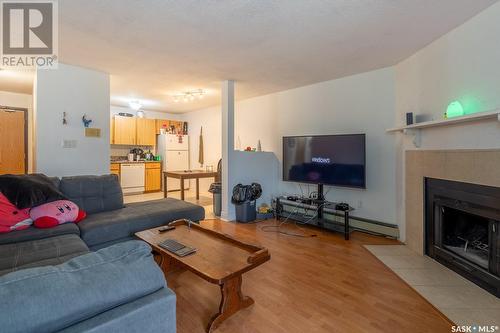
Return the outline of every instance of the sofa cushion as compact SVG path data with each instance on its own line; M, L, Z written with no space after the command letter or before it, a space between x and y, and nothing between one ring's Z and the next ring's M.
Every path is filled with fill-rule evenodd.
M95 245L89 246L89 249L92 251L96 251L103 248L108 247L121 242L124 242L137 239L134 234L134 236L130 236L113 240L111 241L106 242L97 244Z
M115 332L138 333L176 333L176 296L169 288L164 288L154 293L117 307L74 325L60 331L57 333L106 333Z
M104 175L102 176L85 176L63 177L60 182L60 190L68 199L76 203L78 206L89 214L119 209L123 207L123 195L117 175Z
M31 241L0 245L0 274L4 274L21 269L40 266L61 264L71 258L88 252L89 250L85 243L76 235L72 234L68 234L60 236L47 238Z
M87 319L165 288L166 284L163 273L155 263L151 254L151 249L146 243L139 241L130 241L76 257L60 265L33 268L17 271L0 277L0 299L9 301L0 303L0 321L2 325L2 332L13 332L55 332Z
M33 227L23 230L15 231L5 234L0 234L0 245L5 244L9 244L18 242L22 242L41 239L51 237L62 235L72 234L76 235L80 235L80 229L74 224L65 224L49 229L41 229Z
M185 218L195 221L203 220L205 213L203 207L179 200L171 198L167 198L158 200L138 203L128 204L122 209L94 214L87 215L87 218L78 224L81 231L81 236L88 246L92 247L102 243L110 242L119 239L133 236L135 232L144 230L166 224L177 219Z

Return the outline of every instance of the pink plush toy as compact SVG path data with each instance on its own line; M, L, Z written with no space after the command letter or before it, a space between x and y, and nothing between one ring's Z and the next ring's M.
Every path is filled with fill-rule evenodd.
M82 210L73 202L66 200L60 200L41 205L31 209L30 214L31 218L34 222L35 227L42 228L50 228L62 224L70 222L78 223L86 217L86 213Z
M29 209L19 209L14 205L0 192L0 233L5 233L16 230L20 230L28 228L33 222L30 218L29 213Z

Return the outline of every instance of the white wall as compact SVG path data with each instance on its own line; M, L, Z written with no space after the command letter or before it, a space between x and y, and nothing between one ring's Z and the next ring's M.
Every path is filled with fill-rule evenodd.
M257 207L262 203L270 204L272 198L273 198L280 194L278 189L279 177L279 162L274 152L254 152L234 151L233 163L232 167L234 170L237 183L248 185L255 182L261 184L263 192L261 197L257 201Z
M385 134L385 129L391 127L394 121L394 71L391 67L371 72L321 83L237 102L235 120L235 140L240 137L242 149L247 146L256 147L260 138L263 150L273 152L278 160L277 178L281 180L281 137L287 135L367 133L367 189L363 190L334 187L326 187L328 199L348 202L355 207L362 203L354 215L396 224L395 171L395 137ZM220 137L220 131L215 125L220 123L220 118L216 118L219 108L211 108L185 114L186 119L199 119L200 123L213 129L212 135ZM276 194L293 193L300 193L299 185L279 181ZM214 155L218 153L218 147L205 145L207 151L212 148ZM276 170L257 170L271 174Z
M316 84L252 99L237 104L237 134L242 138L243 147L248 140L254 146L261 135L264 150L268 149L274 152L280 161L279 178L281 180L282 137L290 135L308 135L366 133L367 139L367 190L326 187L327 199L347 202L358 209L353 215L381 221L396 224L395 190L395 147L394 138L385 134L385 129L393 123L394 113L394 69L388 68ZM298 184L279 182L280 193L295 194L302 192ZM305 192L307 186L301 185ZM251 118L255 119L252 123Z
M0 105L5 106L13 107L24 108L28 109L28 171L30 174L33 170L33 96L29 94L15 93L3 91L0 91Z
M189 131L190 159L190 167L193 169L198 169L202 166L198 163L199 151L199 137L201 125L203 127L204 159L204 166L211 165L216 170L218 162L222 154L221 147L222 143L221 128L222 121L221 116L221 107L213 107L183 114L183 121L188 121ZM208 190L209 186L213 181L213 179L200 179L200 189L204 191Z
M34 91L35 141L35 165L36 171L52 176L84 175L89 174L109 174L110 138L110 101L109 74L60 63L57 70L38 70L36 75ZM88 138L84 136L84 127L81 119L84 114L93 120L92 127L101 128L101 138ZM77 140L76 148L62 148L62 140ZM67 113L68 125L62 125L62 119L63 112Z
M284 92L281 93L266 95L237 102L236 106L235 125L235 148L239 142L241 145L240 149L243 150L247 147L257 148L259 139L260 140L263 151L272 151L274 152L281 151L281 138L276 135L279 135L280 117L283 113L280 103L287 94Z
M429 45L395 67L396 75L396 113L395 124L404 124L405 112L424 113L435 119L442 119L447 106L451 101L459 100L466 110L471 109L486 111L500 108L500 44L497 39L500 34L500 2L490 7L473 18ZM441 127L425 130L422 134L421 149L445 149L500 148L500 125L496 120L449 127ZM416 149L411 142L411 137L405 137L401 134L397 134L397 178L398 220L404 221L404 151L408 149ZM403 229L400 235L404 235Z

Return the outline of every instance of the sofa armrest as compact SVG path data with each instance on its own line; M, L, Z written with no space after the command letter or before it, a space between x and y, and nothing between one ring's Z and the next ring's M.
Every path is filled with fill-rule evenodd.
M153 260L150 246L139 240L122 243L74 258L60 265L24 269L0 277L0 299L9 301L0 302L0 322L2 322L2 332L48 332L57 331L117 307L154 293L166 287L166 281L162 272Z
M107 311L62 330L58 333L101 333L118 332L157 333L176 333L176 296L169 288L164 288L156 292Z

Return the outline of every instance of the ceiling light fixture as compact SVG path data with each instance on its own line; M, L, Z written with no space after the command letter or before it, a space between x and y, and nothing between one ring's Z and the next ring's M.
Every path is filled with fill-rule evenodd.
M183 92L175 95L173 95L173 100L176 104L177 103L182 100L183 102L194 101L197 97L198 99L202 99L206 93L203 89L197 89L199 90L195 90Z
M142 104L139 101L135 100L134 101L130 101L129 103L129 107L134 110L137 111L142 108Z

